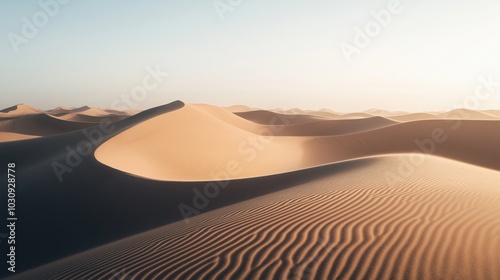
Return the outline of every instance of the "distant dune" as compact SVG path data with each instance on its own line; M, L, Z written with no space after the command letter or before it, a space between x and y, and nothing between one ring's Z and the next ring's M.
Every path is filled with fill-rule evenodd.
M32 114L36 114L40 113L40 111L25 104L21 104L6 108L0 111L0 118L8 118L16 116L22 116Z
M50 110L44 111L36 109L24 104L13 106L0 111L0 142L21 140L41 136L49 136L72 131L79 130L97 125L103 120L116 121L126 118L132 115L130 112L122 112L114 110L105 110L92 108L85 106L78 108L69 108L61 106Z
M224 109L234 113L238 112L242 112L254 110L251 107L242 105L233 105L235 106L224 107Z
M6 279L468 279L500 279L500 114L496 110L476 111L460 109L445 113L404 113L372 109L362 113L339 113L325 109L316 112L299 109L266 111L243 106L222 107L176 102L136 113L86 107L74 108L59 107L45 112L22 104L0 111L0 159L16 162L21 204L18 211L23 223L19 225L19 274ZM91 150L87 155L78 154L78 146L87 141ZM62 175L54 171L54 162L67 167ZM187 218L180 205L188 205L194 211ZM107 121L110 129L102 130L101 121Z
M491 115L493 115L499 117L500 117L500 110L484 110L486 111L482 111Z
M438 116L449 119L452 118L470 119L481 120L497 120L500 118L499 117L493 114L491 114L487 112L477 111L465 109L458 109L445 113L438 114Z
M438 116L430 114L431 113L412 113L410 114L405 114L390 116L389 118L400 122L404 122L422 120L427 120L434 119L438 118Z
M293 119L288 117L291 115L282 114L264 110L251 110L253 111L237 112L234 114L248 120L252 121L252 122L260 124L269 125L273 118L290 118L290 124L299 124L315 122L319 120L322 120L326 118L316 116L306 115L293 115Z

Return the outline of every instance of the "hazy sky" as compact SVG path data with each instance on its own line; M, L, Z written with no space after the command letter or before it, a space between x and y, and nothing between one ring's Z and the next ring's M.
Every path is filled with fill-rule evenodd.
M212 0L144 1L122 0L118 1L74 0L62 5L54 0L28 1L0 0L0 108L20 103L27 103L38 108L46 109L58 106L79 106L110 107L123 96L129 96L146 78L149 89L138 104L141 110L179 99L189 103L206 103L220 105L244 104L264 108L302 108L317 109L325 107L340 111L357 111L372 108L414 111L446 110L463 104L481 84L480 77L491 78L496 84L488 98L479 101L479 109L500 108L500 1L496 0L406 0L396 1L363 0L342 1L280 0L217 0L218 13ZM170 73L153 88L155 80L148 78L148 68ZM355 29L364 30L368 24L370 43L355 42L355 36L362 38ZM391 13L390 21L385 18L384 26L375 22L373 12ZM343 42L357 49L348 62L341 48ZM224 6L232 9L224 12Z

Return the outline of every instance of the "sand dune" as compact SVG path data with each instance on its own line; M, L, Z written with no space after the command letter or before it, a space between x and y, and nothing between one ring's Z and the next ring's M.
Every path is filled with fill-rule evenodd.
M314 116L322 118L333 119L358 119L374 117L379 115L364 112L356 113L343 113L335 112L331 110L323 109L318 111L310 110L303 110L296 108L292 109L284 110L277 109L271 111L278 113L290 115L305 115ZM386 116L381 116L384 117Z
M345 119L355 119L370 118L375 116L375 115L367 113L348 113L346 114L342 114L341 117Z
M267 128L272 130L273 126L270 124L281 123L287 127L279 131L275 131L272 135L283 136L318 136L339 135L355 133L376 129L396 124L396 122L386 118L377 116L368 118L354 119L349 118L345 119L330 119L315 117L304 115L285 115L263 111L255 111L236 115L259 124L265 125L259 130L261 131Z
M127 117L126 115L117 115L106 113L107 114L95 115L89 115L81 113L69 113L55 117L62 120L77 122L96 123L100 123L103 119L107 119L111 121L116 121L121 120Z
M497 170L500 170L500 150L497 145L500 141L500 122L496 121L464 120L427 120L423 121L408 122L360 133L330 137L321 137L309 139L304 149L308 150L307 157L302 160L304 164L315 164L319 162L329 162L367 156L394 153L405 153L412 152L428 153L466 162Z
M324 119L326 118L316 116L306 115L293 115L293 118L290 118L290 115L282 114L264 110L253 110L255 111L237 112L235 113L236 115L253 122L258 124L269 125L274 118L279 118L283 119L285 118L290 119L290 124L296 124L309 123Z
M495 148L500 141L500 122L482 121L460 121L436 120L409 122L397 124L387 119L379 117L343 120L325 120L312 123L275 126L261 125L247 121L219 108L203 105L186 105L184 108L149 120L115 137L97 149L96 158L101 162L114 168L131 174L156 180L177 181L207 181L216 179L215 174L227 169L234 169L230 178L237 179L271 175L318 166L352 158L383 154L421 151L434 153L438 155L500 170L500 150ZM433 138L434 129L440 129L439 141L445 139L446 145L425 139ZM264 114L261 120L272 115ZM471 146L465 151L462 146ZM183 146L190 149L178 149Z
M370 109L365 111L362 113L366 113L377 116L388 117L400 115L408 114L407 112L397 111L392 111L377 109Z
M440 118L438 116L427 113L412 113L410 114L403 114L391 116L389 118L396 121L403 122L415 121L422 120L427 120L436 119Z
M93 123L84 123L67 121L45 114L37 114L33 115L29 115L20 117L10 120L0 122L0 131L7 132L13 132L23 134L39 136L44 136L57 134L86 128L96 125Z
M310 111L306 113L305 114L318 117L332 119L342 119L343 117L341 114L327 111L318 111L316 112Z
M437 117L438 116L449 119L465 119L484 120L498 120L499 118L498 116L486 112L470 110L468 109L458 109L445 113L437 114Z
M46 111L46 113L53 115L58 115L70 113L77 113L85 111L91 109L91 107L87 106L83 106L76 108L62 106L58 106L58 107Z
M124 112L113 110L99 109L91 108L87 106L76 108L58 107L54 109L45 111L35 109L25 104L21 104L2 110L0 114L0 142L6 142L32 138L38 136L45 136L54 135L71 131L79 130L97 125L103 120L115 122L126 118L134 114L130 112Z
M31 107L28 105L24 104L21 104L6 108L0 111L0 119L3 118L9 118L33 114L39 114L41 111Z
M430 157L415 175L395 187L388 187L383 174L389 169L397 168L400 163L397 155L363 160L369 163L365 166L351 169L285 190L209 212L192 219L189 226L182 222L175 223L104 246L28 272L12 279L108 279L117 275L123 279L395 279L500 279L500 267L498 260L500 256L500 200L500 173L441 158ZM412 157L407 153L398 157Z
M223 107L224 109L234 113L239 112L243 112L250 111L254 110L254 109L248 106L240 105L235 105L233 106Z
M68 120L72 120L72 118L80 118L78 117L85 118L85 117L92 118L101 118L105 117L112 118L124 118L133 115L133 113L129 111L121 111L110 109L103 109L93 108L86 106L77 108L57 107L57 108L45 111L45 113L54 116Z
M500 215L500 122L493 111L456 110L449 113L423 113L407 114L374 110L361 113L340 114L327 110L313 112L297 109L286 112L258 110L245 107L222 108L203 104L191 105L177 102L135 113L85 107L42 111L23 105L7 108L0 123L0 159L16 160L20 179L18 194L24 201L18 212L23 221L19 226L20 271L27 271L10 279L168 279L500 279ZM191 203L196 190L203 190L209 184L228 183L186 225L179 204ZM53 162L68 163L68 153L83 141L91 141L93 150L59 180L53 169ZM102 118L114 118L110 132L95 132ZM92 141L87 137L89 130L100 136Z
M491 115L493 115L499 117L500 117L500 110L484 110L486 111L482 111Z
M184 108L147 121L117 136L100 146L95 155L100 162L122 171L139 176L157 180L178 181L204 181L217 179L216 173L229 168L234 174L231 178L244 178L264 176L307 168L332 162L335 157L325 161L321 157L317 162L309 161L304 165L304 153L310 153L304 150L304 144L310 139L304 136L323 134L343 134L378 128L394 123L379 117L361 120L330 121L282 127L274 126L262 126L240 119L224 110L208 106L186 105ZM182 146L190 147L188 149L178 149ZM208 119L207 112L212 117ZM196 160L196 166L191 165Z
M222 170L231 169L231 172L238 173L240 178L267 175L298 169L301 165L302 151L298 145L302 140L284 137L271 141L263 138L259 139L257 135L239 127L232 125L230 117L222 120L209 115L204 111L192 105L187 105L181 109L150 119L114 137L102 145L96 150L95 155L100 162L128 173L157 180L178 181L203 181L216 179L215 174ZM256 125L241 119L238 125L250 129ZM258 164L252 161L256 158L258 152ZM258 141L257 146L252 145Z

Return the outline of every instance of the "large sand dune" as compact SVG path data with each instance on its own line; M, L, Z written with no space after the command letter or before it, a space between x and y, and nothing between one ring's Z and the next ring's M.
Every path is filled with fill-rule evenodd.
M500 121L496 111L455 110L448 113L407 113L378 110L347 114L324 110L313 112L301 109L265 111L243 106L224 108L202 104L192 105L179 101L135 114L105 109L59 107L45 112L21 104L0 112L0 156L2 164L14 160L18 167L20 206L18 212L23 221L19 226L19 270L24 272L8 279L412 279L500 279ZM59 179L54 172L53 162L68 164L68 156L83 141L90 141L92 150ZM195 207L193 201L208 185L220 187L186 224L180 205ZM99 130L102 120L112 121L109 131Z
M264 176L319 166L337 161L380 154L414 152L431 153L500 170L500 150L497 145L500 141L500 121L464 120L444 120L440 119L399 123L380 117L371 117L363 119L319 120L308 123L293 123L293 116L275 115L266 112L257 123L250 123L218 108L207 106L198 106L188 105L181 109L146 121L104 143L96 152L96 158L102 163L131 174L156 180L175 181L207 181L217 179L216 175L220 170L234 169L234 174L230 174L230 179L237 179ZM264 119L269 119L269 125L261 124Z
M396 168L401 163L397 155L370 159L360 159L368 165L350 169L278 192L243 202L201 215L191 220L191 224L175 223L107 245L21 275L25 279L109 279L115 275L129 279L373 279L500 279L500 216L500 174L494 171L431 156L415 175L394 188L387 185L383 174L387 169ZM412 157L406 154L400 157Z

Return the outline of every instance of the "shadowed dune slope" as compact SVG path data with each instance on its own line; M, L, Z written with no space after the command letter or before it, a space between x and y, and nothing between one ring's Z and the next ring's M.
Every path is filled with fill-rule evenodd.
M410 158L416 155L404 154L397 156L385 156L374 159L359 159L370 163L277 192L226 207L192 218L190 224L178 222L82 253L8 279L109 279L118 275L122 279L382 279L500 279L500 184L500 174L494 171L442 158L429 156L424 163L413 175L403 179L394 187L388 186L384 173L397 170L402 158Z
M0 143L0 160L2 167L13 161L16 165L16 197L20 205L16 209L16 215L23 220L16 225L16 237L24 242L16 243L16 271L21 271L109 242L159 226L181 217L177 207L181 187L172 184L158 183L129 176L102 165L92 156L94 148L112 136L147 119L183 107L183 102L176 102L154 108L109 125L106 130L100 130L99 126L56 135L25 140ZM90 153L77 158L75 150L82 141L92 143ZM192 196L191 189L183 186L184 192L184 201ZM7 187L0 189L1 196L7 199ZM0 171L0 177L6 178L6 168ZM1 270L0 278L4 280L7 270ZM0 218L5 220L7 211L0 213ZM66 169L55 169L55 162ZM131 200L137 203L136 207L130 205Z

